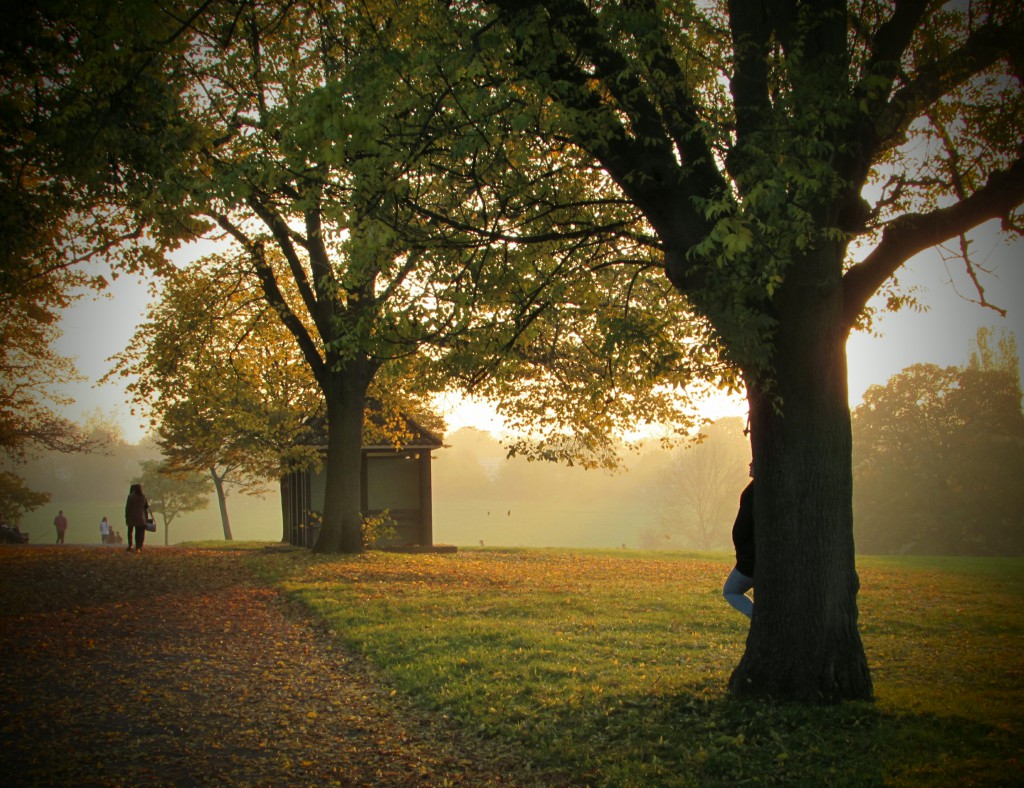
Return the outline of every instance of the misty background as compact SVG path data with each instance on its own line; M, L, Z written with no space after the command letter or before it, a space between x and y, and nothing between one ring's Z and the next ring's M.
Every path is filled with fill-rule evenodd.
M1024 419L1017 347L1013 334L980 329L965 365L914 364L893 375L885 385L870 386L853 412L855 533L859 553L873 554L1024 555ZM747 483L750 451L743 418L726 416L706 425L698 441L667 447L656 439L621 447L622 467L614 472L508 458L500 438L486 430L463 426L444 436L445 448L435 451L432 464L434 543L460 545L651 549L731 552L731 528L740 492ZM62 509L69 520L69 543L100 543L99 520L105 516L123 536L123 507L129 484L140 477L146 464L161 460L159 449L148 438L130 444L117 424L96 413L86 428L105 448L92 454L46 453L23 468L28 484L51 493L50 504L24 516L20 525L34 544L55 542L54 516ZM234 540L280 541L282 525L278 486L271 483L260 496L228 488L228 511ZM182 513L146 541L152 545L224 539L217 501L211 494L204 509Z

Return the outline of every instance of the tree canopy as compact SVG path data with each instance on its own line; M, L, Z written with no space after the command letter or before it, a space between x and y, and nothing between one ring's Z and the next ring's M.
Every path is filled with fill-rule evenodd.
M177 118L177 105L169 74L162 73L162 66L175 56L174 25L159 27L170 20L151 13L151 4L45 0L7 8L0 38L0 308L0 446L5 462L0 503L12 517L45 503L46 495L29 490L14 469L30 452L45 450L78 451L91 447L79 430L56 412L66 401L54 394L53 381L75 378L74 364L52 351L61 312L84 294L107 286L109 278L125 271L162 268L165 262L158 245L145 233L149 222L140 211L154 179L159 179L173 152L186 146ZM179 221L164 223L161 239L165 244L189 235L195 228ZM166 206L149 205L147 210L170 216Z

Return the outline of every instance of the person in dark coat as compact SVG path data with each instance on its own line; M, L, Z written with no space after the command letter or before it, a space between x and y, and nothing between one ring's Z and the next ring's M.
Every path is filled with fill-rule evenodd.
M146 530L145 525L148 509L148 501L143 493L141 484L131 484L125 507L125 516L128 539L128 552L134 551L141 552L144 544Z
M746 592L754 588L755 557L753 502L754 481L752 480L741 493L739 508L733 527L732 534L736 557L736 564L726 580L723 589L723 595L730 605L748 617L752 616L753 602ZM751 477L753 472L751 463Z
M65 544L65 536L68 526L68 521L62 510L60 510L54 519L54 523L57 535L56 540L56 544Z

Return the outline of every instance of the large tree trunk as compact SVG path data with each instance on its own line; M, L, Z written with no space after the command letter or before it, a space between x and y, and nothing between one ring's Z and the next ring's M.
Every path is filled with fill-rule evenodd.
M774 344L773 383L748 382L755 484L756 564L754 612L743 658L732 675L729 689L739 695L761 695L814 702L872 698L872 683L858 629L857 593L859 588L853 541L851 432L845 348L847 333L842 323L842 300L837 262L804 268L826 273L824 277L797 273L788 280L779 300L779 328Z
M325 467L326 483L321 529L313 550L318 553L358 553L363 551L361 499L362 435L367 388L372 377L371 364L358 358L330 371L330 390L327 397L328 445Z

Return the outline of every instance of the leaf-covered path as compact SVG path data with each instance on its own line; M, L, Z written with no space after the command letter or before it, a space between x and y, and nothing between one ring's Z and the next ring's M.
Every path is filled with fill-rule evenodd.
M378 681L362 659L339 650L271 590L251 582L239 552L157 547L137 556L119 548L60 546L0 546L0 646L3 656L3 701L0 705L0 771L11 785L375 785L512 784L507 763L503 769L458 744L454 733L410 708Z

